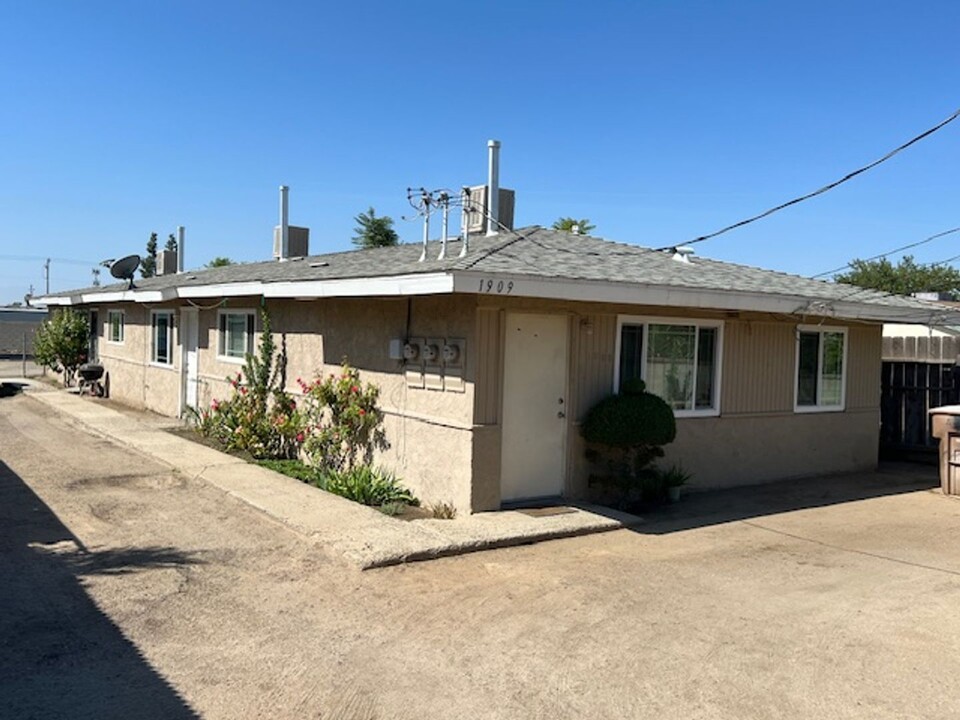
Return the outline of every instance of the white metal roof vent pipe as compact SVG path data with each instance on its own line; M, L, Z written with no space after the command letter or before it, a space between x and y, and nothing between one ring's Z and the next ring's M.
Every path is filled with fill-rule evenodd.
M284 261L289 259L289 205L288 201L289 187L285 185L281 185L279 189L280 193L280 247L279 260Z
M487 236L494 236L498 234L499 226L499 159L500 141L491 139L488 143L488 199Z
M184 226L177 226L176 231L177 255L177 273L184 273L184 240L185 230Z
M461 215L462 237L461 250L459 254L461 258L466 256L469 250L469 233L471 206L471 193L469 187L463 186L461 193Z
M690 256L696 253L692 247L686 246L678 246L674 248L674 252L672 259L682 263L690 264Z
M442 209L441 240L441 250L437 259L442 260L446 258L447 246L449 235L448 231L449 211L449 203L450 199L448 193L444 191L439 194L439 203Z
M422 251L418 262L423 262L426 260L429 237L430 213L431 195L421 187L421 203L423 207L424 217L422 247Z

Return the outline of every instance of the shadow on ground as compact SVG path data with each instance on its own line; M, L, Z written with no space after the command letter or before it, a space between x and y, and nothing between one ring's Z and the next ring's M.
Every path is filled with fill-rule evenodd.
M642 514L644 521L630 529L642 534L662 534L795 511L931 489L939 487L937 469L928 466L902 463L886 463L875 472L793 480L722 490L692 492L682 497L681 502L650 509Z
M199 717L84 591L81 578L85 575L133 573L151 568L183 566L197 561L171 548L141 548L95 551L87 549L42 501L4 462L0 462L0 627L0 718L135 718L180 720Z

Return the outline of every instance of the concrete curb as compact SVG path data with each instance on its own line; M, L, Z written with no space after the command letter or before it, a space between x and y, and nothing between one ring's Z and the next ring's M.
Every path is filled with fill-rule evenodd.
M192 478L201 479L234 498L262 512L363 570L613 530L637 525L643 521L635 516L586 505L570 505L571 512L535 518L515 510L478 514L452 520L400 520L290 478L149 425L96 401L23 379L27 395L55 411L63 419L82 430L130 448Z

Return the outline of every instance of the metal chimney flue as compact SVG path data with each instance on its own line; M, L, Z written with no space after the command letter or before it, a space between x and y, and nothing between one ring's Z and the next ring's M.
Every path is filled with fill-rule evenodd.
M488 143L488 201L487 236L494 236L498 234L499 230L499 158L500 143L498 140L490 139Z
M289 258L289 206L288 201L289 187L285 185L281 185L279 189L280 193L280 231L281 239L279 260L284 261Z
M177 273L184 273L184 258L185 254L184 247L184 240L185 230L184 226L177 226L176 231L177 253Z

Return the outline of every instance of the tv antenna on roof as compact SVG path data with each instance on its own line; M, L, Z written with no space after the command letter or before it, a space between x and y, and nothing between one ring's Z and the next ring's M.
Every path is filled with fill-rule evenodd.
M136 269L140 266L141 260L139 255L134 254L119 259L111 263L109 267L111 275L115 278L129 281L128 289L133 289L134 285L133 280Z

